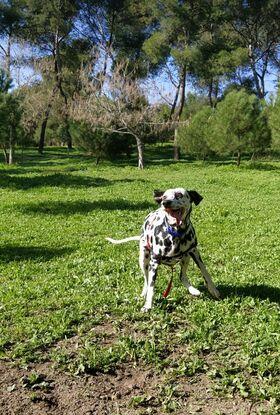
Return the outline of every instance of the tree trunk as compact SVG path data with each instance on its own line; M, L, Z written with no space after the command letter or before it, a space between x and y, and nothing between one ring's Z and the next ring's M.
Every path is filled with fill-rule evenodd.
M176 127L174 133L174 141L173 152L173 156L174 160L179 161L180 159L180 147L178 145L178 127Z
M214 107L213 102L212 96L213 88L213 80L212 78L209 84L208 95L208 97L209 103L212 109Z
M216 80L214 90L214 107L213 105L214 109L217 105L218 100L219 86L219 82L220 81Z
M9 163L7 164L12 165L14 161L14 149L12 144L9 149Z
M260 81L258 73L256 68L256 64L252 49L252 45L250 44L248 48L248 54L250 62L250 66L252 71L255 85L257 93L257 95L259 99L263 99L265 94L264 89L264 84L263 87L260 85Z
M135 137L136 139L138 155L138 168L140 169L144 169L144 152L143 150L144 146L142 141L139 137Z
M107 69L110 52L112 46L113 40L114 27L115 23L116 13L114 9L113 11L112 18L110 26L110 33L108 41L106 43L106 48L103 67L101 80L100 85L100 90L102 89L104 84L107 72Z
M8 164L9 162L9 157L7 151L5 147L3 147L3 151L5 160L5 163Z
M176 108L179 94L180 88L180 82L178 86L179 87L177 87L175 95L172 106L169 117L169 120L172 120L173 116L174 113Z
M7 47L5 61L5 71L8 78L10 79L11 73L11 45L12 41L10 33L8 36Z
M241 152L239 149L237 152L237 158L236 163L237 167L239 167L241 162Z
M182 114L185 102L185 94L186 74L186 65L184 65L182 69L181 77L180 82L180 86L181 92L179 105L178 110L176 114L175 119L178 123L180 121L181 115ZM177 161L180 159L180 152L178 144L178 127L176 127L174 133L174 160Z
M45 112L43 121L41 127L39 143L38 147L38 151L41 155L43 153L45 142L45 135L47 124L49 117L52 105L52 101L51 103L50 101Z
M43 153L45 142L45 134L48 121L52 107L54 98L56 93L58 89L58 87L56 84L53 88L47 107L45 111L41 127L40 136L38 147L38 151L41 155Z
M12 126L10 126L10 130L9 143L9 153L8 164L11 165L13 164L14 159L14 155L13 138L13 130Z
M73 146L72 148L72 139L69 128L69 119L68 114L69 113L65 114L65 118L66 132L67 147L69 151L72 150Z
M55 39L54 52L53 51L54 57L54 66L56 77L56 85L64 101L65 108L64 111L64 117L66 128L66 133L68 151L72 149L72 138L69 129L69 116L68 101L66 93L64 91L62 84L62 74L61 76L62 66L60 56L60 44L59 40L58 31L57 31Z

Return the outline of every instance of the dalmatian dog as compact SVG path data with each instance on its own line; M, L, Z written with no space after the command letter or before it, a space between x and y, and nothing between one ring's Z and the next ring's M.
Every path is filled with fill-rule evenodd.
M158 268L160 264L172 266L179 262L181 266L180 279L191 295L198 296L201 294L199 290L192 286L186 275L186 271L191 257L200 270L205 281L208 290L214 298L219 299L220 295L211 278L203 262L197 247L197 240L194 228L190 219L193 204L198 205L203 198L199 193L193 190L187 190L183 188L176 188L164 191L154 190L154 199L159 204L159 208L148 215L145 220L142 229L141 235L118 240L110 238L105 238L110 242L116 244L123 243L134 240L140 240L140 250L139 261L140 267L144 275L144 285L141 296L145 298L145 303L142 309L143 313L149 311L152 307L154 291Z

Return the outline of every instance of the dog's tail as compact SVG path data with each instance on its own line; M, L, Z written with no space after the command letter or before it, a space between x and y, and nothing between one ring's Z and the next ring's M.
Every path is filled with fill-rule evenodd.
M120 244L125 243L131 241L138 241L140 240L140 236L132 236L134 237L130 237L123 239L118 240L110 238L109 237L105 238L105 239L113 244Z

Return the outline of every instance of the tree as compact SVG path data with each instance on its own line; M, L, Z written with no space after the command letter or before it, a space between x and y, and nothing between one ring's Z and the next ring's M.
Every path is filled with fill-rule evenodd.
M209 9L209 19L202 24L201 32L198 37L193 53L193 58L190 67L190 72L194 86L207 93L208 102L211 107L215 107L217 103L219 94L221 92L223 84L234 77L237 69L244 66L248 60L247 54L245 49L239 46L237 42L229 42L227 33L227 29L223 19L216 9L216 5Z
M82 122L90 126L93 131L102 131L106 133L117 133L122 135L126 134L133 137L136 142L138 154L138 168L144 168L144 155L143 151L145 134L149 131L154 120L154 113L153 109L148 103L141 90L139 83L131 74L128 70L126 63L121 63L116 66L112 74L107 76L106 81L94 78L91 71L82 73L81 80L82 88L75 98L72 109L71 114L75 121ZM102 81L102 87L99 85Z
M22 28L24 24L23 13L23 1L19 0L5 0L0 5L0 34L2 42L0 44L0 52L4 58L4 69L9 79L11 76L11 65L12 61L11 52L11 46L13 41L21 34Z
M88 153L96 157L96 164L98 164L102 158L109 159L114 159L123 154L130 158L131 146L134 137L129 136L128 134L114 133L107 132L103 130L99 130L92 128L90 124L87 124L83 122L72 122L71 129L75 144L80 148L84 150Z
M269 133L266 127L265 118L261 116L261 107L258 98L254 95L249 95L243 90L239 91L233 91L227 94L223 101L218 103L211 125L210 145L213 150L220 154L237 153L237 166L240 165L242 153L246 151L250 151L254 153L259 148L261 143L268 145L269 139Z
M5 157L5 161L9 164L13 164L14 160L14 146L17 140L20 127L21 112L20 103L18 97L13 93L8 93L12 83L6 75L4 71L0 71L0 117L1 121L0 128L0 144L3 150Z
M26 16L27 26L25 30L25 35L26 39L38 47L40 52L43 56L47 56L51 59L52 71L49 73L53 74L51 81L52 85L50 96L42 118L39 146L39 152L43 152L45 137L45 133L47 124L55 97L58 93L63 99L64 105L63 110L67 139L67 143L69 150L72 146L72 142L69 127L69 106L68 97L65 88L63 76L63 68L62 49L70 40L75 18L77 14L77 1L63 0L53 0L48 2L41 0L26 0Z
M96 60L96 75L99 75L100 79L104 78L114 65L126 60L133 75L138 78L144 78L147 74L148 68L146 57L142 49L143 43L149 34L149 29L150 17L147 12L146 7L146 2L140 2L136 0L83 0L79 2L79 10L78 23L75 28L78 34L89 40L95 53L94 59Z
M180 147L184 153L194 155L199 158L205 159L207 155L213 153L209 145L209 138L211 127L211 118L213 115L213 109L208 106L204 106L198 111L194 115L185 126L180 126L179 131L179 140Z
M278 87L278 92L276 98L271 104L269 110L269 125L271 130L272 140L272 149L275 150L279 151L280 149L280 121L279 123L280 117L280 90Z
M200 28L201 22L205 17L204 2L197 0L186 2L175 0L169 0L165 2L150 1L148 6L151 14L155 20L154 29L150 37L144 44L143 48L149 58L154 65L161 66L171 61L173 65L175 74L177 72L178 80L174 101L171 109L170 118L178 123L181 118L185 102L187 74L189 73L190 65L193 59L193 46ZM178 129L175 127L174 138L174 159L179 160L179 146L177 145Z
M224 1L224 16L228 23L229 38L234 38L240 46L246 49L249 62L249 67L253 76L254 85L257 96L261 99L265 97L266 93L265 86L265 80L269 70L269 66L273 64L279 47L280 33L280 13L279 0L232 0L228 1Z

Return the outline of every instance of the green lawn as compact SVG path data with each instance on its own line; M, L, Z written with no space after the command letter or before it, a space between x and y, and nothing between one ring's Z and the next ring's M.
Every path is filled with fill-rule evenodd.
M159 371L167 372L173 386L184 376L193 377L201 372L211 380L214 392L226 396L238 395L256 401L269 401L272 414L279 411L280 329L279 309L280 291L279 273L280 243L279 221L280 217L280 161L270 161L254 164L245 161L239 169L231 162L195 162L187 160L174 164L168 154L164 157L158 154L159 148L152 148L149 153L150 161L144 171L140 171L131 163L126 167L125 162L94 164L94 160L74 152L68 155L62 148L49 150L41 157L31 150L24 155L21 163L11 167L0 164L0 306L1 320L0 357L17 361L23 366L24 362L50 360L64 369L77 374L113 371L119 365L129 362L150 366ZM153 311L147 315L140 312L142 302L139 298L142 287L142 277L138 268L137 242L114 247L105 241L106 236L119 238L138 234L145 215L155 208L152 196L153 189L164 189L177 186L195 189L204 196L203 202L193 210L193 219L204 260L223 297L219 302L212 300L204 289L201 298L192 298L176 278L170 295L166 301L160 297L169 279L170 269L162 267L159 272ZM195 286L202 287L202 278L195 267L190 265L189 275ZM78 335L80 348L68 350L66 339ZM171 391L170 399L162 411L175 410ZM112 326L115 334L113 338L105 331ZM58 342L64 339L66 347L57 347ZM97 336L94 326L104 328ZM142 402L141 397L134 400L136 405Z

